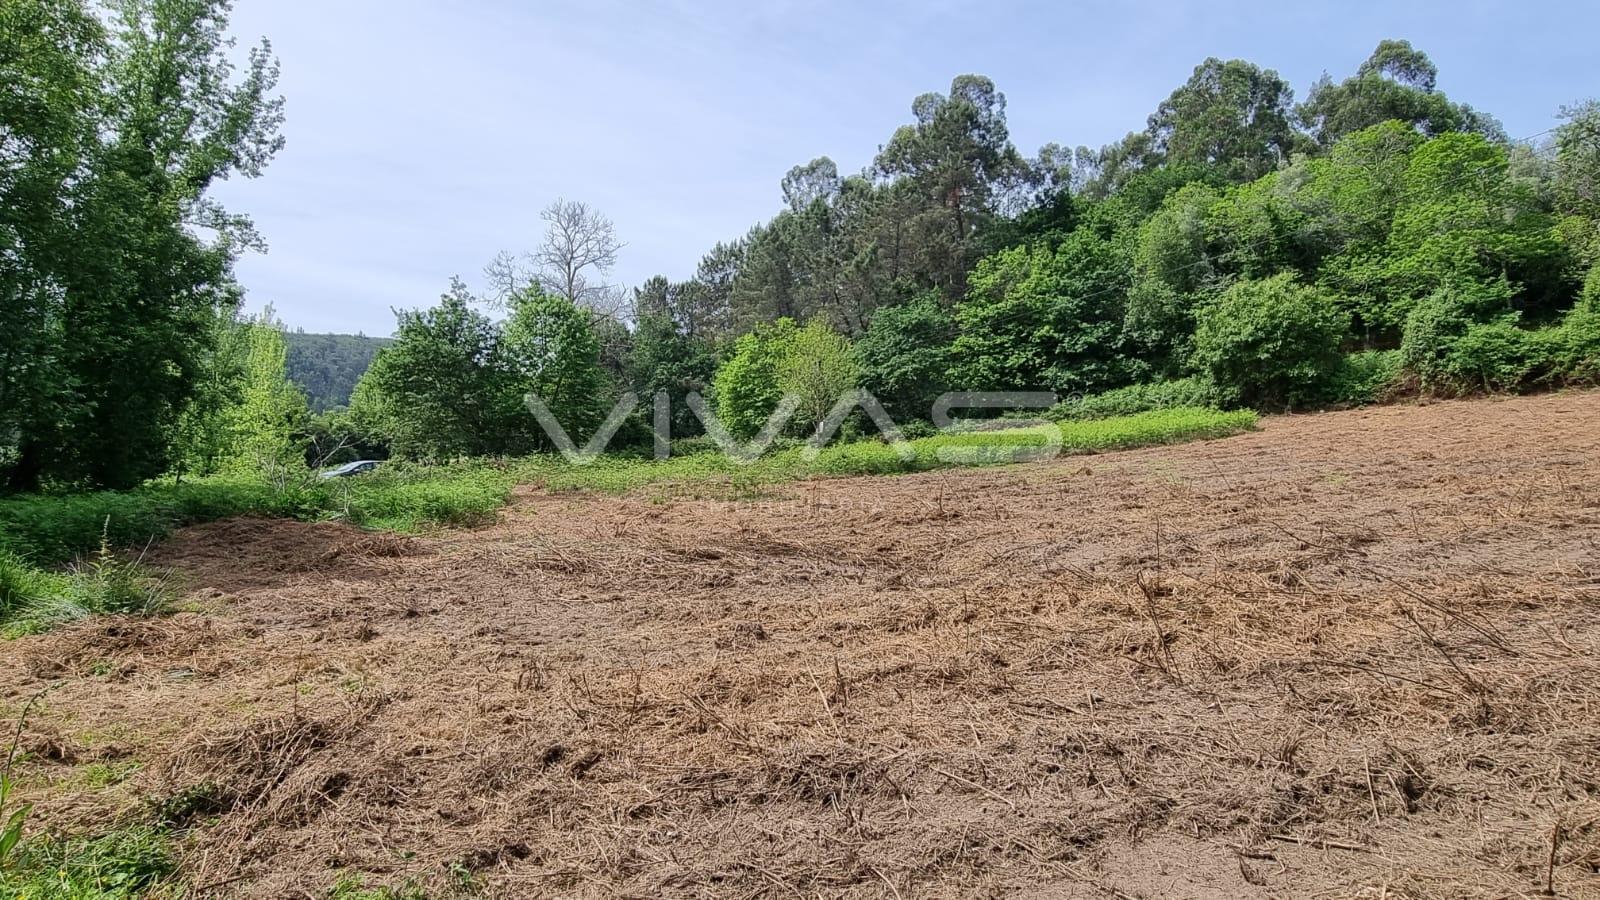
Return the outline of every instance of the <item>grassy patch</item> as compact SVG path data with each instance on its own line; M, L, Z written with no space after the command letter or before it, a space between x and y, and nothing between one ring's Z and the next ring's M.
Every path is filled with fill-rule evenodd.
M80 776L83 784L91 789L100 790L121 784L139 770L140 766L138 762L129 760L110 763L93 763L86 766Z
M511 466L486 462L474 462L437 466L422 466L390 463L372 474L327 482L320 486L321 496L314 512L300 518L341 518L364 528L408 532L439 525L472 525L493 521L497 510L506 503L517 480Z
M1129 416L1152 411L1194 408L1215 408L1221 403L1221 395L1207 377L1192 376L1166 381L1131 385L1099 393L1069 399L1052 408L1046 416L1059 421L1077 421Z
M168 833L153 826L132 826L89 837L61 837L45 835L23 841L0 871L0 898L25 897L31 900L87 900L93 898L117 900L147 895L176 869Z
M44 695L38 694L26 703L20 713L0 768L0 897L73 900L92 898L130 898L144 894L175 869L166 831L150 825L129 825L86 837L27 833L32 805L18 802L14 797L15 781L13 767L20 757L18 741L29 713Z
M801 449L784 449L745 465L716 453L699 453L660 461L606 457L581 467L550 456L518 462L517 479L541 484L549 490L584 489L617 493L652 484L724 484L737 491L753 491L763 485L811 477L896 474L959 466L1003 464L1063 453L1087 453L1226 436L1251 429L1258 418L1254 412L1190 408L1156 410L1131 416L1045 425L936 435L909 441L910 455L905 457L891 445L872 439L827 447L810 460Z
M410 532L431 525L466 525L491 520L508 497L516 478L508 467L477 462L431 467L392 465L365 477L277 486L258 480L223 477L184 481L157 481L127 492L104 491L69 495L20 495L0 499L0 632L11 636L41 631L59 623L98 614L152 614L166 607L168 596L162 581L111 552L110 547L142 547L182 525L246 514L313 520L339 518L369 528Z
M95 556L75 563L65 573L36 569L9 552L0 551L0 626L6 636L41 632L61 623L101 614L150 615L162 612L169 603L170 593L162 579L152 576L136 563L118 558L103 541Z
M309 520L343 518L367 527L409 531L433 524L468 524L488 518L506 499L515 479L506 467L478 462L427 467L393 464L367 476L277 487L260 480L223 476L177 482L162 479L129 491L103 491L64 495L18 495L0 499L0 550L36 566L58 565L95 550L103 540L116 547L140 547L183 525L248 514Z
M361 874L348 874L343 876L328 890L328 900L426 900L427 894L418 886L411 882L403 883L399 887L381 886L369 887Z

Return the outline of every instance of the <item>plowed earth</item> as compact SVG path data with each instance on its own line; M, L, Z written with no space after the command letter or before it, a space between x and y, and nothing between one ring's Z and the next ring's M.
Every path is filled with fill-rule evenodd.
M1 646L0 696L10 708L57 680L23 739L33 754L21 769L40 824L89 829L147 813L152 796L191 817L182 872L199 896L322 897L342 874L363 873L369 886L416 879L436 895L553 896L1495 897L1543 894L1600 897L1600 392L1264 419L1259 432L1211 442L988 469L779 485L762 498L716 499L716 488L649 488L621 497L522 489L496 526L408 539L369 535L340 526L243 519L186 529L152 553L185 590L191 611L160 620L97 620ZM89 786L84 768L124 763L133 776L116 786Z

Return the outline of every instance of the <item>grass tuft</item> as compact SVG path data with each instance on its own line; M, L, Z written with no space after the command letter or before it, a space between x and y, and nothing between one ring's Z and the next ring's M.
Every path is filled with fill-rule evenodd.
M138 825L85 837L41 836L22 842L8 865L0 869L0 897L39 900L87 900L91 898L118 900L143 896L176 870L168 833L154 826Z
M138 562L119 558L112 550L107 536L104 531L95 556L74 563L64 574L32 568L12 554L0 550L0 622L8 636L43 632L59 624L96 615L158 615L169 606L172 594L164 579L148 573Z

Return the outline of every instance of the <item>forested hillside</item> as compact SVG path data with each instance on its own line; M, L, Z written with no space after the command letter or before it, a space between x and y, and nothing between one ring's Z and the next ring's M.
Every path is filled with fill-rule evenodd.
M388 339L370 337L363 335L311 333L296 330L286 333L287 345L286 373L289 380L304 391L311 410L320 412L347 404L357 382L367 369L379 349L389 343Z

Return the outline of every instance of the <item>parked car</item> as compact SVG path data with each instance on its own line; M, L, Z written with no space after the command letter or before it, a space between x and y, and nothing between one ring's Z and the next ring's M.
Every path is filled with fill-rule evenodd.
M380 465L380 461L374 460L357 460L319 473L319 478L324 480L354 476L373 471Z

